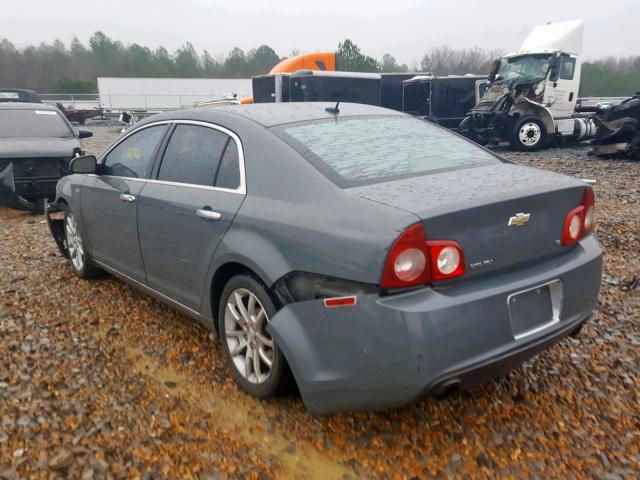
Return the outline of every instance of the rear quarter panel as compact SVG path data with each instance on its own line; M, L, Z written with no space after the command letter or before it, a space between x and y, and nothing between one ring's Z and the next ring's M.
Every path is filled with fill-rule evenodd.
M210 269L209 280L222 265L231 262L238 262L254 270L266 284L270 285L289 272L300 271L316 273L366 283L379 283L387 252L394 240L408 226L420 220L414 214L354 196L334 185L288 145L265 129L257 126L239 133L245 154L247 195L233 223L218 247Z

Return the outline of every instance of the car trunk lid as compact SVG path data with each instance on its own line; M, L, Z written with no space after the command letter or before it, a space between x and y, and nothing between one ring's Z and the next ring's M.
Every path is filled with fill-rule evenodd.
M414 213L423 223L427 240L452 240L458 242L464 251L466 272L463 279L500 271L516 269L558 255L567 249L559 243L566 214L581 202L585 184L569 177L509 163L446 172L353 188L351 194Z

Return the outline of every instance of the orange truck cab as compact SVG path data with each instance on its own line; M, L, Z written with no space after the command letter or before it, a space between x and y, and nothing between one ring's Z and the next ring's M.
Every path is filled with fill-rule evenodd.
M275 74L292 73L301 70L311 70L336 71L336 57L334 52L313 52L284 59L281 61L270 70L269 75ZM253 103L253 97L245 97L240 100L240 104L249 104Z

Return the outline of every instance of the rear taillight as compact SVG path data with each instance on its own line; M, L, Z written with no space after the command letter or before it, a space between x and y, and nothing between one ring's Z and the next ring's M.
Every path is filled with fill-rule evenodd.
M424 234L424 230L422 224L417 224L410 227L403 232L394 243L388 255L387 260L381 281L381 288L400 288L412 285L416 285L429 283L431 279L430 275L430 271L427 265L430 256L426 241Z
M422 224L416 224L404 231L394 243L389 253L381 281L381 287L386 289L422 285L435 281L448 279L464 274L464 257L461 247L456 242L443 240L433 241L427 241L424 234L424 228Z
M432 281L442 280L458 276L464 274L464 259L462 249L456 242L450 241L427 241L431 256Z
M585 208L585 213L584 217L583 222L584 235L588 234L593 228L595 220L594 216L595 202L595 196L592 188L588 186L585 190L582 203Z
M580 205L569 212L566 217L564 223L561 241L562 245L571 245L587 235L593 229L594 223L594 216L595 200L592 188L587 187L584 192L582 201Z

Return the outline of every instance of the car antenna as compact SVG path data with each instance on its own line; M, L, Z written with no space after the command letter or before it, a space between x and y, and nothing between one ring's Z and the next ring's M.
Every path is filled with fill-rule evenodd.
M340 101L339 99L334 107L329 107L325 108L325 111L332 114L337 115L339 112L339 105Z

